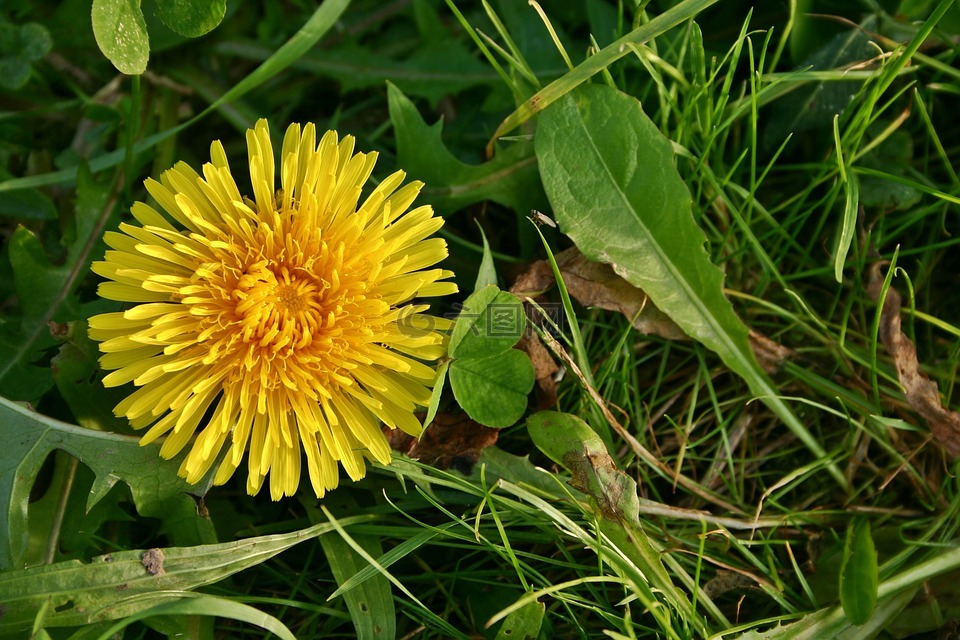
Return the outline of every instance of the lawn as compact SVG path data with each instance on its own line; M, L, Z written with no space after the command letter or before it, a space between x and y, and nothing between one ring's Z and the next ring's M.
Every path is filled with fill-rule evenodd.
M789 0L751 4L729 0L290 0L278 3L7 0L0 8L0 549L0 638L125 638L617 638L950 638L959 629L960 403L954 394L960 357L960 128L960 6L950 0Z

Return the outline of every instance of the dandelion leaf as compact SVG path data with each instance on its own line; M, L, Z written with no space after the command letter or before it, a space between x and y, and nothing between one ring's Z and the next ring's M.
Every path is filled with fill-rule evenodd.
M0 323L0 391L8 399L35 402L54 385L54 378L49 366L44 361L46 351L58 343L53 333L61 329L57 326L82 316L74 290L88 269L94 249L100 241L93 238L108 212L105 207L108 191L106 187L93 181L86 168L78 172L77 199L72 222L64 239L64 259L56 263L50 258L36 235L24 227L17 228L10 239L7 251L12 270L14 288L19 304L19 316L10 315Z
M544 208L546 203L537 171L537 163L532 145L522 142L512 142L497 152L491 160L478 165L464 163L450 152L441 140L442 121L428 127L414 105L396 85L388 84L389 113L395 130L398 150L397 164L405 169L411 178L421 180L426 184L421 196L439 211L449 214L475 203L490 200L519 212L526 212L535 208Z
M91 430L54 420L0 397L0 438L5 442L0 457L0 493L6 506L0 513L0 569L22 568L30 534L30 493L39 472L48 455L55 450L65 451L87 466L96 475L87 504L88 511L119 481L129 487L134 504L141 515L160 519L164 528L177 544L192 544L215 539L211 522L197 515L194 501L186 492L190 486L177 476L178 463L159 458L158 446L140 446L136 438Z

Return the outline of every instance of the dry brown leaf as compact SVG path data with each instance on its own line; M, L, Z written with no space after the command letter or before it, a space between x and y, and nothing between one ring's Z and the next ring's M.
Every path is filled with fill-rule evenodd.
M669 317L652 304L644 292L618 275L610 265L591 261L581 254L576 247L572 247L554 256L570 296L586 307L597 307L621 313L632 321L632 326L638 331L647 335L655 335L672 340L684 340L688 338ZM548 261L542 260L530 265L529 269L516 279L510 291L522 299L526 297L535 298L555 284L553 271ZM749 339L752 349L761 367L769 374L778 370L784 361L793 357L793 352L786 347L750 329ZM529 349L521 347L534 359L534 353Z
M408 435L398 430L383 428L391 448L439 469L452 468L468 476L484 449L496 443L498 436L498 430L484 426L470 419L464 414L439 413L419 439Z
M673 340L686 339L686 335L671 319L653 305L644 292L617 275L610 265L591 261L581 254L577 248L573 247L556 255L556 260L569 294L581 304L588 307L596 307L621 313L631 321L634 328L643 334L654 335ZM554 283L553 271L548 261L538 261L516 280L509 292L522 297L537 297Z
M779 370L784 361L792 358L794 354L792 350L750 328L748 337L753 352L762 369L768 374L772 374Z
M553 406L557 400L555 374L560 371L560 368L538 336L528 332L521 339L515 347L527 353L530 358L534 368L536 383L538 391L538 408L543 409Z
M900 312L902 301L900 294L891 286L887 291L883 304L879 332L880 339L886 350L893 358L907 400L911 407L927 421L936 442L953 458L960 456L960 414L946 409L940 399L938 385L921 372L915 345L902 331ZM884 263L877 262L870 269L867 292L876 302L879 298L884 280L881 270Z

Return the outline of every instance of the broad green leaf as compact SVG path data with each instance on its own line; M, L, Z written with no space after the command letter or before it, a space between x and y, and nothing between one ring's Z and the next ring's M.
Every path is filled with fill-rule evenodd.
M8 633L30 628L40 608L49 602L52 609L46 613L44 625L48 627L74 626L131 616L160 604L179 600L198 587L217 582L233 574L261 563L297 544L335 530L332 524L319 524L309 528L285 534L263 536L227 543L158 549L122 551L97 557L88 562L72 560L0 573L0 600L6 608L0 623L0 633ZM369 520L363 516L341 519L342 524Z
M389 581L382 575L378 573L348 590L341 591L354 625L358 640L392 639L396 635L396 617ZM338 585L342 585L364 568L370 565L341 537L336 535L321 537L320 542L324 552ZM373 557L380 557L383 552L378 536L352 534L352 539Z
M219 25L225 15L226 5L225 0L203 0L199 2L180 0L157 0L155 4L155 13L165 25L175 32L187 37L199 37L211 31Z
M86 466L78 464L75 458L62 451L55 451L52 457L52 471L48 460L45 470L43 487L34 487L29 508L29 544L24 556L24 565L28 566L88 556L101 550L103 532L100 528L107 522L119 523L128 522L134 519L129 512L129 497L123 486L116 486L92 508L87 509L87 495L96 477ZM59 534L56 539L51 540L51 532L58 530ZM42 497L37 498L41 488L43 489Z
M527 418L528 431L535 445L550 459L570 472L572 476L570 485L593 498L598 506L598 514L608 521L631 525L639 516L639 505L636 482L617 468L602 439L587 423L574 415L551 411L541 411Z
M491 485L500 479L534 488L542 495L547 496L551 495L558 499L564 498L566 494L560 491L553 476L544 472L533 465L528 456L517 456L502 450L496 446L491 446L484 449L474 468L474 477L479 481L481 468L483 467L486 481Z
M139 0L93 0L92 9L92 22L94 34L99 48L120 72L130 75L142 74L146 69L149 56L149 38Z
M838 79L829 81L805 79L803 73L795 74L796 81L805 83L801 90L793 91L771 105L762 137L762 147L768 150L776 149L789 134L797 134L805 131L811 134L803 138L804 142L812 141L825 146L830 142L829 134L831 120L838 114L842 114L863 83L863 79L842 79L843 68L847 65L874 57L876 53L873 44L861 28L854 28L838 34L798 65L816 71L828 71L836 69ZM822 31L823 21L814 17L813 22L817 30Z
M522 304L515 295L501 291L495 286L489 285L478 290L466 299L452 331L448 352L451 357L458 358L494 356L511 348L520 340L527 325Z
M190 486L177 476L178 462L160 459L158 445L140 446L137 438L89 430L46 417L0 397L0 436L4 444L0 454L0 502L6 506L0 511L0 569L22 567L29 535L28 520L30 495L36 476L48 455L55 450L65 451L90 468L96 477L87 502L88 509L95 505L119 480L129 486L137 511L143 516L159 518L174 540L181 543L193 543L203 540L215 539L211 522L197 515L194 501L186 491L204 491L203 486Z
M43 356L42 349L53 344L47 328L46 334L38 329L35 334L34 339L29 345L25 343L18 324L6 319L0 318L0 388L3 394L15 399L30 400L39 399L53 384L51 370L37 361Z
M489 200L511 208L519 212L545 208L545 201L538 176L532 146L526 143L512 143L496 153L492 159L480 165L470 165L460 161L446 148L441 139L442 122L430 126L426 125L413 103L394 84L388 84L388 98L390 117L394 127L397 144L397 163L414 179L422 180L426 185L422 192L425 199L445 216L474 203Z
M487 357L458 358L451 363L449 371L450 383L456 400L471 418L486 426L500 428L512 425L521 418L526 408L528 396L533 387L535 376L532 363L525 353L511 348L500 354Z
M840 598L843 609L853 624L863 626L872 615L877 603L879 575L877 553L871 533L870 521L865 518L856 518L848 526L844 548L840 574Z
M711 261L704 248L706 237L693 218L691 196L674 165L671 145L644 113L638 100L607 86L585 85L560 99L541 116L536 135L536 147L543 181L558 224L587 258L611 264L619 275L641 290L688 335L717 353L726 365L745 380L756 397L761 398L827 468L842 486L847 486L846 479L813 436L785 404L758 365L748 342L748 328L740 321L723 292L723 274Z
M921 190L915 186L915 179L911 174L914 164L914 142L910 133L899 129L891 134L876 147L859 159L854 170L864 167L874 170L881 175L865 175L860 178L859 200L864 207L887 211L897 210L908 211L920 201L922 196ZM891 123L882 121L873 126L879 129ZM896 176L894 180L883 178L883 174Z
M511 613L505 618L498 632L495 640L536 640L539 636L545 610L545 604L539 601L533 601Z
M452 357L456 356L461 342L468 336L481 337L483 325L478 323L482 311L501 293L497 286L488 286L476 290L466 299L453 327L448 347L448 354ZM509 348L513 344L504 347Z

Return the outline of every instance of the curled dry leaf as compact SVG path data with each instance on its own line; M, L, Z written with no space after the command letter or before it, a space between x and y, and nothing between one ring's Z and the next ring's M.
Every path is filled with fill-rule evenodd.
M468 476L484 449L496 443L498 436L498 430L484 426L468 418L466 414L439 413L431 424L418 439L394 429L383 429L391 448L439 469L452 468Z
M539 391L538 404L540 408L547 408L553 406L557 399L555 376L561 369L539 337L533 333L526 333L515 347L525 352L529 356L534 367L536 386Z
M644 292L617 275L610 265L591 261L581 254L577 248L573 247L556 255L557 264L570 295L581 304L588 307L597 307L621 313L632 321L633 328L646 335L656 335L670 340L686 339L686 335L674 322L650 302ZM548 261L538 261L517 279L510 291L522 298L526 296L535 297L554 284L553 272Z
M891 286L887 291L882 307L879 334L880 339L886 350L893 358L907 400L911 407L927 421L936 442L953 458L960 456L960 414L946 409L941 402L937 383L931 380L921 372L915 345L902 331L900 312L902 300L900 294ZM881 270L883 263L872 264L868 278L867 292L875 301L879 299L884 280Z
M574 246L554 256L570 296L586 307L596 307L620 313L631 320L633 327L641 333L671 340L687 340L687 336L670 318L650 302L646 294L617 274L611 265L590 261ZM555 283L553 271L548 261L542 260L534 263L516 279L509 291L522 299L537 298ZM527 352L534 364L538 388L549 398L555 398L555 385L552 376L558 370L538 338L527 338L517 346ZM769 374L776 372L784 361L793 357L793 351L751 329L749 336L751 347L761 367ZM535 318L528 310L528 317Z
M752 350L759 364L767 374L772 374L779 370L779 369L786 360L793 358L794 354L792 350L777 342L761 334L754 329L750 329L748 336Z

